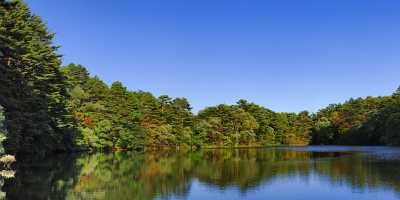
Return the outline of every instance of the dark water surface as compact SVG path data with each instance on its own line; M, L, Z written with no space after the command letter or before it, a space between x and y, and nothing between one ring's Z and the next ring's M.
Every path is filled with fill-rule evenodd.
M300 147L252 149L237 149L231 150L223 149L192 152L119 153L66 156L66 155L45 159L36 164L20 163L17 167L16 177L12 179L6 179L2 190L6 195L6 199L42 199L95 200L99 199L120 200L128 199L147 200L156 199L233 200L237 199L252 200L276 199L283 200L344 200L348 199L373 200L389 200L400 199L400 149L384 147Z

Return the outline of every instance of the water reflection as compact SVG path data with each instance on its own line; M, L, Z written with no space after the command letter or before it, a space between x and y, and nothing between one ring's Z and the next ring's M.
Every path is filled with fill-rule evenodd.
M205 150L197 152L162 152L98 154L73 156L61 156L47 159L33 165L36 161L28 161L18 165L16 178L6 180L3 189L9 199L129 199L149 200L154 199L201 199L206 195L213 195L227 197L231 193L240 193L240 199L266 199L264 197L280 197L285 200L285 193L296 192L305 199L316 197L333 198L319 186L327 186L327 188L340 188L350 200L353 195L364 198L374 192L384 199L400 199L400 174L397 169L400 163L398 159L388 158L383 151L354 151L350 149L343 151L332 149L327 151L326 146L324 151L318 151L310 149L265 149ZM281 191L272 191L268 189L280 186ZM304 193L306 189L313 189L313 192ZM399 150L390 152L400 154Z

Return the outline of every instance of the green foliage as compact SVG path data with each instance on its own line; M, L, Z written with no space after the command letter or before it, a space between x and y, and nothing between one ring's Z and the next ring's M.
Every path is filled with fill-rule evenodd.
M255 131L258 127L258 123L253 116L242 109L235 106L230 106L221 104L215 107L209 107L199 112L197 117L198 123L202 123L203 130L206 133L197 133L206 135L206 143L211 145L236 146L242 144L248 145L255 141L256 138Z
M374 127L373 131L374 131L372 135L380 141L381 143L389 145L395 145L400 146L400 94L398 89L392 96L389 102L385 104L385 106L381 109L379 113L374 116L369 122L370 126Z
M0 1L0 107L0 134L4 134L7 126L7 138L4 144L8 152L13 154L32 153L42 155L59 151L113 149L135 149L169 147L178 148L182 147L223 146L235 147L241 146L290 145L308 145L310 141L314 144L398 145L400 145L400 90L396 91L392 96L351 99L344 103L331 105L312 115L306 111L298 113L279 113L241 99L234 105L223 104L206 108L194 116L189 100L182 98L174 98L164 95L157 97L148 92L128 90L122 83L117 81L108 86L97 76L92 77L84 66L77 64L71 64L61 67L60 55L55 52L59 47L52 45L53 35L39 17L31 13L28 7L21 1Z
M254 117L258 124L258 128L255 131L256 137L259 142L266 144L271 144L269 145L275 144L275 135L274 128L270 127L272 126L272 120L275 116L275 113L274 113L270 110L257 105L253 103L250 103L245 100L242 99L237 102L237 107L238 107L249 113Z
M60 62L60 55L56 53L57 47L52 44L53 34L48 32L46 26L38 16L33 15L25 4L20 1L15 1L11 2L0 1L0 36L1 43L0 74L0 104L5 107L6 124L8 131L8 136L5 144L7 152L14 154L27 153L44 154L57 151L70 151L73 147L73 129L74 125L71 117L66 110L67 93L66 88L66 83L63 74L59 71Z
M351 99L342 104L331 105L326 108L321 110L317 113L316 122L313 131L313 144L330 144L365 145L400 145L398 144L400 133L398 127L398 119L400 111L400 103L397 91L392 96L382 97L369 97L365 98Z
M5 134L6 132L4 124L5 122L4 109L0 104L0 134Z
M3 107L0 104L0 154L4 154L5 150L4 149L3 142L6 138L6 134L5 119Z
M385 124L385 133L384 140L387 144L392 145L400 145L400 136L399 132L400 128L400 113L394 113L390 115Z
M107 148L126 149L172 147L187 146L191 147L240 146L291 145L324 144L381 144L398 145L397 131L399 96L397 92L390 97L370 97L363 99L352 99L342 104L330 105L326 108L313 115L306 111L298 113L277 113L268 109L242 99L238 101L236 105L220 105L204 109L194 116L191 111L191 106L185 98L172 98L166 95L155 97L150 93L141 91L130 91L119 82L113 83L110 88L97 77L90 77L84 66L71 64L62 69L70 84L68 107L73 112L84 137L79 139L78 143L91 149Z
M89 79L89 73L86 68L85 68L81 65L77 65L72 63L62 68L62 72L66 75L71 86L84 86L87 82Z
M332 144L334 143L335 131L333 128L331 123L328 118L324 117L320 117L315 123L313 134L312 139L313 137L313 143L316 144L321 144L323 145Z

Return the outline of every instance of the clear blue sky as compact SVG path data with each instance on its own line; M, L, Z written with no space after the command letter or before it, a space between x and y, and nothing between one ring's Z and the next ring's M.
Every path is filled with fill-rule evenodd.
M27 0L34 13L40 15L47 23L51 31L56 33L56 43L62 46L60 53L64 54L63 63L75 62L86 66L92 75L97 75L109 84L118 79L131 90L142 90L149 91L157 95L167 94L173 97L187 97L196 111L207 106L223 103L234 103L237 99L243 98L277 111L290 111L297 112L303 110L315 111L332 103L342 102L351 97L390 95L400 84L400 0L335 0L331 1L315 0L242 0L123 0L109 1L87 0Z

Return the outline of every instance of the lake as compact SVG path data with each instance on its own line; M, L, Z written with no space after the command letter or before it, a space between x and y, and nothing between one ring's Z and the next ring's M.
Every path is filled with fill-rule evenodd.
M225 149L203 150L195 152L183 152L169 151L140 153L136 152L114 153L102 153L78 155L59 155L48 159L26 161L18 164L15 178L3 180L2 195L6 195L6 199L42 199L95 200L99 199L116 200L132 199L137 200L167 199L172 200L184 199L203 200L234 200L238 199L251 200L277 199L282 200L308 200L312 199L337 200L355 199L370 200L389 200L400 199L400 148L380 147L308 146L310 147L287 147L244 149Z

